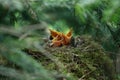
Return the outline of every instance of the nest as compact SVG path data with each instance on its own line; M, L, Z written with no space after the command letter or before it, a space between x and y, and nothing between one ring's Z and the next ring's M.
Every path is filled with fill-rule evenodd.
M26 52L30 55L32 56L40 62L46 69L54 71L54 70L60 73L65 74L69 74L75 77L75 79L84 80L114 80L114 68L112 60L109 57L105 52L103 48L98 44L93 41L92 38L91 38L87 36L81 36L79 37L74 38L76 39L72 39L71 44L67 46L57 47L51 47L47 45L46 44L45 49L48 53L49 51L48 56L45 56L44 53L38 52L39 51L34 51L27 49L23 50ZM52 57L49 56L52 55Z

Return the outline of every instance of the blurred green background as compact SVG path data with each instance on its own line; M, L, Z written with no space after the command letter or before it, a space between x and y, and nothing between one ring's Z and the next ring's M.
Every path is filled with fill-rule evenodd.
M120 49L119 51L120 45L120 0L0 0L0 55L3 56L12 62L16 64L25 69L25 72L20 73L13 69L2 66L0 66L0 74L4 74L16 78L17 75L21 74L21 76L17 77L18 79L25 80L32 80L30 79L34 76L28 72L31 72L35 74L41 74L41 76L36 76L36 80L54 80L53 75L49 75L45 69L33 59L27 55L23 55L21 49L27 48L44 51L44 49L40 46L44 44L44 40L42 39L49 37L49 33L48 29L51 28L58 31L65 33L71 28L72 28L74 32L73 33L74 36L81 35L90 35L97 43L101 44L106 51L110 53L112 59L115 60L118 55L120 55ZM11 73L6 74L6 71L8 71ZM29 63L33 63L32 65Z

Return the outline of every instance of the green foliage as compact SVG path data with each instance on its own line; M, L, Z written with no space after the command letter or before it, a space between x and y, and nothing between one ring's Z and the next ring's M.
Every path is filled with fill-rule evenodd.
M103 19L106 21L115 22L113 23L118 24L119 18L118 20L119 16L118 13L119 15L120 4L119 6L120 1L118 0L115 1L111 1L107 4L109 4L106 8L106 10L104 10L103 15ZM114 13L115 13L115 14L114 15Z
M119 0L113 1L115 0L100 0L102 1L92 0L93 1L88 0L88 2L84 1L83 2L83 3L86 2L86 4L78 3L75 5L75 11L77 19L78 20L80 24L81 30L82 31L81 34L91 34L93 37L94 38L103 45L104 48L109 51L117 51L116 48L118 49L118 47L116 47L120 44L116 44L114 43L120 42L113 37L115 37L119 38L119 34L117 37L116 32L118 31L114 31L119 29L118 23L119 21L119 10L120 8L118 4L119 4ZM110 42L114 44L112 44L108 43L106 42ZM109 24L114 24L110 26ZM106 47L108 46L107 45L112 47L110 48L111 47Z
M55 71L47 71L51 73L51 75L48 74L46 69L41 65L41 63L36 62L34 59L25 54L22 50L25 48L29 48L33 50L39 50L43 50L42 47L37 48L45 43L44 42L44 37L48 37L49 36L48 32L48 28L51 28L59 31L65 33L71 28L72 28L74 32L73 34L74 36L79 35L85 35L83 34L91 35L94 40L102 45L105 50L113 53L112 57L117 56L115 55L119 52L120 40L120 23L119 25L120 19L120 4L120 0L0 0L0 55L1 62L0 60L0 63L4 66L0 66L0 74L3 74L3 77L7 76L12 78L10 79L13 80L13 78L17 79L26 80L30 80L36 73L37 71L37 74L41 73L41 76L37 76L35 80L37 79L40 80L46 79L47 80L52 80L57 77L55 77L52 73ZM22 75L17 78L12 73L12 72L16 73L16 75ZM6 62L14 64L15 65L9 66ZM22 69L22 73L18 72ZM7 71L11 71L11 73L7 73ZM20 69L19 71L17 67L21 68ZM3 72L5 73L1 73L1 71ZM93 78L90 79L93 80Z

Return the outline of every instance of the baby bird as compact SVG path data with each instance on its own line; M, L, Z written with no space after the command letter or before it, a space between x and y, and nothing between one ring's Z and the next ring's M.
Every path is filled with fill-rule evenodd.
M67 34L64 34L60 32L53 30L49 29L49 30L51 34L52 39L51 37L52 41L50 45L51 46L57 47L65 45L69 45L71 41L72 34L72 30L71 28Z

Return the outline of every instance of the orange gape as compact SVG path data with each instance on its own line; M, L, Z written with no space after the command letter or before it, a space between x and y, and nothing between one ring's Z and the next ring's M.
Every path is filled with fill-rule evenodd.
M52 41L52 46L58 47L62 45L68 45L70 42L72 35L72 30L71 28L67 34L62 34L64 33L59 32L49 29L52 37L53 38Z

